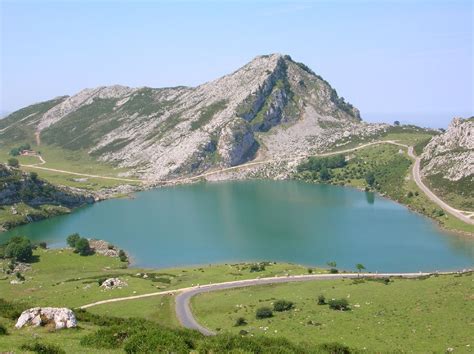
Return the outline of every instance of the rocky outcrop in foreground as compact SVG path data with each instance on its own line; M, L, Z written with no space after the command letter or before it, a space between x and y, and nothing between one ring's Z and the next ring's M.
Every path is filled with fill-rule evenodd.
M421 156L423 168L421 173L425 176L440 174L446 179L453 181L457 181L463 178L474 175L474 117L469 119L455 118L444 133L434 137L431 140L425 147Z
M77 321L73 311L67 308L57 308L47 307L43 308L39 307L36 307L23 311L18 320L15 326L17 328L22 328L23 326L30 325L37 327L38 326L42 326L50 324L54 324L56 329L68 328L72 328L77 326Z

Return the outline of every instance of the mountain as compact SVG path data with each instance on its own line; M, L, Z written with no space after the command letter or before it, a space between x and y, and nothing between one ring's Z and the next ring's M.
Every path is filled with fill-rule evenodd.
M439 194L450 201L454 206L467 210L474 210L474 116L468 119L456 118L455 117L445 132L432 138L424 148L421 157L422 170L421 171L423 176L434 190Z
M327 149L339 140L351 136L365 137L385 129L385 125L362 123L359 111L338 94L327 82L303 64L294 61L288 56L273 54L257 57L237 71L216 80L194 87L152 88L147 87L133 88L118 85L84 90L72 96L63 96L27 107L11 114L0 122L0 144L11 145L20 141L34 141L71 150L84 150L95 159L127 168L137 177L155 181L186 175L195 175L212 168L234 166L253 159L280 158Z

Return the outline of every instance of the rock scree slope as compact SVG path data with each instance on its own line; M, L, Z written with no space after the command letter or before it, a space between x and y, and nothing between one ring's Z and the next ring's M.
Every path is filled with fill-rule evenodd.
M30 106L13 113L0 121L0 143L9 146L19 141L26 140L73 150L84 150L95 159L128 168L130 175L154 182L185 176L193 176L212 169L230 167L255 159L287 158L297 154L316 152L329 147L337 141L348 136L367 137L386 128L386 124L370 124L362 122L359 111L338 94L327 82L302 63L296 62L286 55L272 54L257 57L233 73L195 87L151 88L147 87L133 88L118 85L84 90L70 97L64 96Z

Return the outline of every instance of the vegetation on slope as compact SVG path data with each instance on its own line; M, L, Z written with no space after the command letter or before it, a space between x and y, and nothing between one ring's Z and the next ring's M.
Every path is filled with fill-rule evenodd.
M52 216L69 212L71 208L77 207L86 204L91 203L95 200L90 196L84 196L66 189L56 187L38 177L36 172L25 173L18 169L10 167L0 164L0 228L6 229L32 221L46 218Z
M474 310L474 304L469 299L474 278L472 272L461 275L437 276L412 280L395 278L374 280L366 279L327 280L314 282L279 284L244 288L201 294L192 299L192 306L194 313L201 324L220 333L236 334L244 330L248 336L271 338L287 338L293 342L308 346L321 344L325 342L338 342L357 351L380 352L444 352L453 347L455 352L468 352L472 342L471 330L467 324L471 321L470 315ZM293 304L289 311L274 312L271 318L260 319L256 318L256 310L265 307L274 307L280 298ZM246 325L235 326L237 318L244 318ZM319 295L326 299L324 303L318 304Z

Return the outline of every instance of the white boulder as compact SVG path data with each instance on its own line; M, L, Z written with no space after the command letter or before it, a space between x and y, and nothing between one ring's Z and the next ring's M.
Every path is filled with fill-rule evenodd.
M108 278L110 279L106 279L100 286L106 289L122 288L123 287L128 286L128 284L124 281L123 281L118 278Z
M67 308L57 308L47 307L43 308L39 307L36 307L23 311L18 320L15 326L17 328L21 328L26 325L30 324L34 326L46 325L46 324L54 322L56 330L57 329L77 327L77 321L73 311Z

